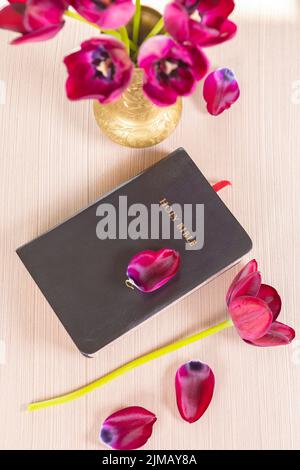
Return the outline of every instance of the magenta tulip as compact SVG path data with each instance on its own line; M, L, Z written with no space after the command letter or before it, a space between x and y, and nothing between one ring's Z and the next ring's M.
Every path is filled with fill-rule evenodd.
M132 406L118 411L109 416L104 422L100 431L100 440L106 445L117 450L132 450L137 449L143 446L151 436L153 426L157 419L155 415L142 407L136 406Z
M281 311L281 300L277 291L271 286L261 283L261 276L259 272L256 260L252 260L242 269L234 279L228 290L226 300L232 320L240 336L248 343L254 345L263 347L285 345L290 343L295 338L295 331L289 326L276 321Z
M97 38L90 39L82 43L80 50L71 54L63 59L69 74L66 84L66 90L68 98L72 100L87 99L96 99L101 103L108 103L118 99L123 92L129 85L133 71L133 64L130 59L122 42L108 35L102 35Z
M96 24L100 27L106 29L116 29L128 23L132 17L135 11L135 7L132 0L70 0L71 4L80 15L89 21Z
M63 15L68 5L65 0L49 0L41 1L37 0L17 1L10 0L10 5L3 8L0 12L0 28L6 29L20 33L21 36L13 40L10 44L20 44L28 42L34 42L48 40L55 36L64 26Z
M208 60L200 48L190 46L186 47L178 44L172 39L168 37L160 35L149 39L141 46L138 57L138 64L144 71L144 82L143 89L148 98L154 102L157 106L168 106L174 104L179 96L186 96L190 94L194 91L196 85L196 81L201 79L206 73L208 69Z
M215 116L221 114L224 110L229 109L234 102L239 98L240 94L239 85L233 72L227 68L218 69L207 76L204 83L203 91L203 95L207 105L207 109L209 113Z
M185 43L187 42L202 47L216 45L232 38L235 34L237 29L235 24L228 19L229 14L234 10L234 2L231 0L206 0L202 1L198 0L175 0L166 6L164 16L165 28L171 36L173 36L178 42Z
M175 379L176 396L178 409L183 419L188 422L192 423L200 419L205 412L211 402L214 390L215 380L213 372L209 366L198 361L191 361L186 364L182 365L177 371Z
M180 256L178 252L171 249L165 248L155 252L156 251L147 250L139 253L130 260L127 270L127 275L129 279L140 291L149 293L155 291L160 288L173 278L178 273L180 262Z

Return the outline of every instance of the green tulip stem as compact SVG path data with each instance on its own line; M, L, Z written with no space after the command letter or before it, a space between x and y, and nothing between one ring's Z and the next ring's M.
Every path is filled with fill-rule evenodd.
M122 375L130 371L151 361L159 358L205 338L213 335L232 326L233 324L231 319L228 319L214 326L190 336L166 345L129 362L89 384L67 394L58 396L54 398L29 404L27 408L28 411L33 411L66 403L77 399L101 387Z

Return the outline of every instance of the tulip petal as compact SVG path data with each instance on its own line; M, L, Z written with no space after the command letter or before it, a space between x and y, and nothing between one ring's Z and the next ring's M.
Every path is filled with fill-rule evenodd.
M217 45L229 40L234 37L237 31L237 26L231 21L226 19L226 20L219 22L219 21L215 24L213 23L210 25L203 22L200 23L194 20L190 20L190 41L203 47L207 47Z
M235 4L233 0L201 0L197 8L200 14L204 17L205 21L212 18L227 18L232 12L234 10Z
M26 7L24 17L24 24L26 28L27 32L36 31L43 29L50 26L59 25L63 23L63 12L67 9L68 5L66 0L26 0Z
M215 382L214 374L209 366L199 361L191 361L186 364L182 365L177 371L175 379L176 396L178 409L180 414L185 421L192 423L200 419L200 417L204 414L210 403L213 395Z
M233 72L227 68L219 69L209 74L205 80L203 90L203 95L207 105L207 109L209 113L215 116L221 114L224 110L229 109L234 102L240 97L240 90L237 81Z
M190 31L190 20L189 15L187 11L184 6L178 3L174 2L167 4L164 14L164 24L165 30L179 42L183 43L189 39Z
M65 23L64 21L59 24L55 25L51 25L44 28L42 28L36 31L29 32L11 41L12 46L13 45L17 45L24 44L28 42L38 42L48 40L53 38L63 27Z
M149 250L144 251L134 256L129 263L127 270L127 276L137 288L143 292L153 292L161 287L177 274L180 262L180 256L178 252L171 249L165 248L156 252Z
M268 306L263 300L253 297L245 296L236 298L230 302L228 309L234 324L240 336L245 340L253 341L265 335L269 330L273 321L273 316L272 312Z
M231 298L232 293L236 286L239 281L250 274L255 272L258 270L258 266L257 262L254 258L244 266L240 272L236 275L231 284L228 290L226 297L226 301L227 305L229 305Z
M209 63L208 59L200 47L185 45L186 48L189 52L193 62L193 70L195 78L199 81L207 74L209 67Z
M289 326L282 323L275 321L271 326L268 332L262 337L251 341L246 341L249 343L256 346L263 347L270 347L290 344L295 337L295 333L294 329Z
M74 9L82 16L89 21L96 24L104 29L116 29L128 23L132 17L135 11L135 7L132 0L101 0L69 0Z
M9 5L0 10L0 28L16 32L22 33L26 32L26 29L23 24L23 14L16 10L15 6Z
M236 298L243 296L247 296L256 297L260 289L261 283L261 276L260 272L254 272L239 280L236 284L231 293L230 302L231 302Z
M150 437L152 433L152 428L157 419L155 415L144 408L137 406L132 406L119 410L108 417L103 424L100 431L100 440L106 445L117 450L133 450L142 447Z
M261 284L261 286L257 295L257 297L258 297L267 303L273 314L273 321L275 321L278 317L280 313L281 309L281 299L276 289L271 286L265 284Z

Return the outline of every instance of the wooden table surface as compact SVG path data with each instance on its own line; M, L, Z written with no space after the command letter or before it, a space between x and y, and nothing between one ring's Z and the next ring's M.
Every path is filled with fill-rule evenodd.
M64 95L65 70L62 57L95 32L91 27L69 20L63 32L52 41L33 45L8 46L12 33L0 31L0 217L0 422L0 449L105 449L98 441L99 427L104 418L121 407L140 404L158 415L158 421L145 449L239 449L300 448L300 339L289 347L268 349L253 348L242 342L233 328L133 371L80 400L63 406L32 413L24 411L27 403L69 391L97 378L127 361L173 340L198 331L227 317L224 302L225 292L238 266L101 351L96 359L88 360L80 355L16 255L15 249L76 212L112 188L146 168L179 146L184 146L209 180L224 178L232 180L233 188L223 190L221 196L252 237L254 244L252 256L258 259L265 281L275 286L283 296L282 319L300 331L299 264L300 259L299 218L300 138L300 3L296 0L248 1L238 1L234 17L239 27L238 36L232 41L208 50L212 67L228 66L237 73L242 93L239 102L228 112L215 119L204 111L201 86L195 95L185 100L183 117L177 130L168 140L152 149L134 150L115 145L99 132L93 117L91 102L70 103ZM199 359L210 364L216 374L216 390L212 404L203 418L193 426L179 419L173 388L174 375L178 366L191 359Z

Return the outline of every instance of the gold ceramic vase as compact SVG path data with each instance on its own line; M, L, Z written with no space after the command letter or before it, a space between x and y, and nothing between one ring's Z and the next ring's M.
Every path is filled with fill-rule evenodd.
M94 113L97 123L103 132L112 140L124 146L136 148L143 148L152 146L159 143L168 137L175 129L180 119L182 110L182 101L180 97L173 106L167 107L158 107L148 100L142 90L143 72L140 68L135 68L132 80L130 86L118 100L110 104L102 105L97 101L94 102ZM157 22L161 15L155 10L148 7L142 7L142 13L139 40L140 44ZM132 25L128 24L128 31L130 36Z

